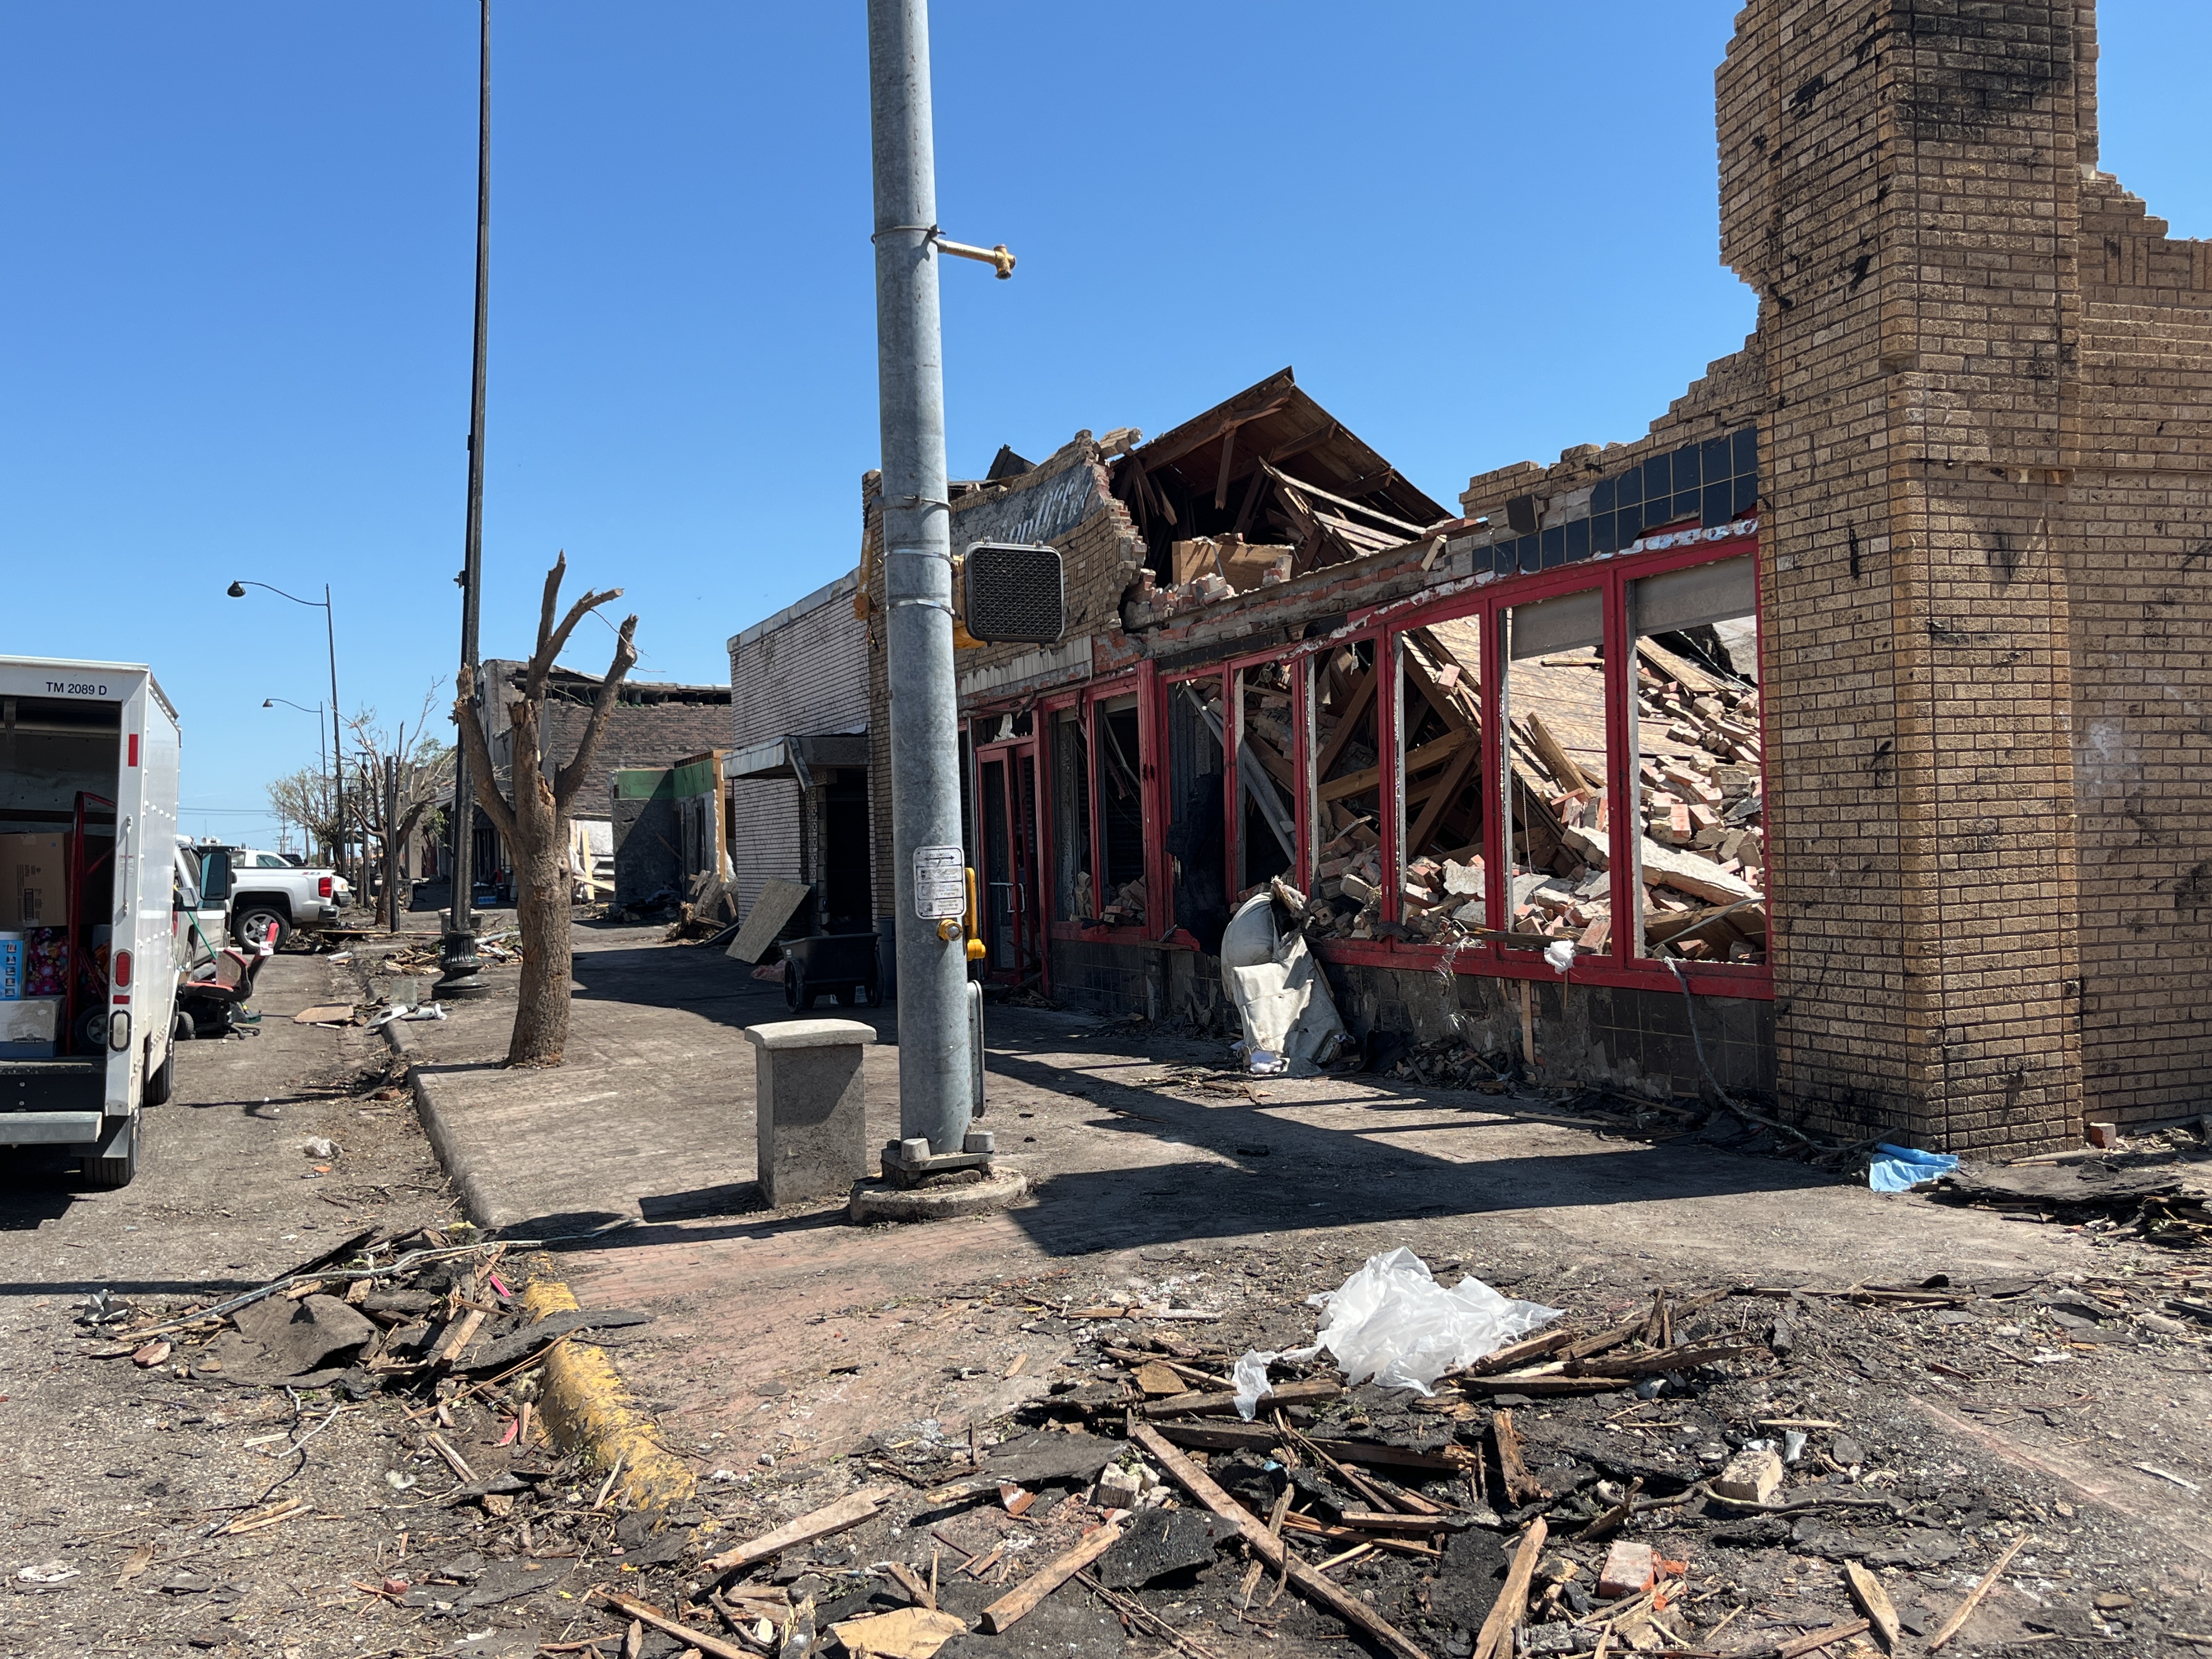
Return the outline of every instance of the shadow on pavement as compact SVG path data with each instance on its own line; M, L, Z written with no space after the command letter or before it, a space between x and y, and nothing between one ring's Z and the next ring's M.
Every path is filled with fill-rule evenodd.
M1090 1126L1130 1137L1127 1162L1115 1169L1038 1173L1040 1200L1008 1217L1051 1255L1310 1226L1384 1225L1443 1215L1499 1216L1530 1210L1794 1192L1834 1184L1834 1177L1785 1161L1735 1155L1692 1143L1660 1146L1590 1139L1586 1152L1519 1155L1515 1126L1542 1127L1480 1095L1395 1088L1364 1078L1358 1089L1256 1105L1200 1103L1098 1074L1100 1063L1147 1068L1179 1060L1218 1065L1223 1048L1157 1031L1136 1036L1076 1011L993 1008L989 1019L992 1075L1104 1109ZM790 1018L780 989L715 952L627 945L579 951L574 966L581 999L681 1008L729 1029ZM760 1202L749 1183L644 1200L647 1224L600 1242L599 1249L655 1243L659 1222L735 1214ZM776 1218L764 1212L759 1221L684 1230L686 1238L775 1236L800 1226L837 1225L836 1217ZM894 1042L895 1010L821 1006L814 1015L861 1019ZM1480 1135L1471 1158L1405 1143L1447 1131ZM1302 1112L1372 1113L1367 1128L1304 1121ZM1019 1157L1018 1135L1005 1119L988 1114L982 1126L1000 1130L1002 1151Z

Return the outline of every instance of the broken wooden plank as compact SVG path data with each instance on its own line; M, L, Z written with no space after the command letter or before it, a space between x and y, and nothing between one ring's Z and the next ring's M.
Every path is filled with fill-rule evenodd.
M861 1489L827 1506L802 1516L770 1532L720 1553L702 1564L702 1571L718 1576L756 1564L793 1547L847 1529L872 1517L894 1489L885 1485Z
M1552 1331L1494 1351L1447 1375L1452 1381L1462 1376L1491 1375L1511 1370L1532 1361L1545 1358L1581 1340L1581 1334L1572 1328Z
M1006 1595L989 1605L981 1615L980 1627L984 1634L1000 1634L1029 1613L1067 1579L1088 1565L1121 1538L1120 1523L1109 1521L1088 1531L1075 1546L1043 1567Z
M1530 1523L1514 1554L1503 1587L1475 1640L1469 1659L1505 1659L1515 1652L1515 1632L1526 1618L1529 1584L1548 1531L1547 1522L1540 1516Z
M1216 1515L1236 1524L1249 1548L1272 1567L1282 1571L1301 1595L1353 1628L1374 1638L1399 1659L1431 1659L1426 1653L1352 1594L1320 1575L1289 1551L1286 1546L1149 1424L1137 1424L1131 1435L1187 1492Z
M1869 1621L1863 1618L1828 1627L1784 1643L1772 1650L1778 1659L1800 1659L1804 1656L1867 1632L1870 1627Z
M1351 1530L1411 1534L1422 1537L1439 1531L1458 1531L1474 1524L1470 1517L1441 1513L1409 1513L1393 1511L1345 1510L1340 1513L1340 1524Z
M2011 1543L1996 1564L1968 1593L1960 1607L1942 1626L1930 1642L1928 1651L1932 1654L1940 1650L1957 1634L1990 1590L2008 1569L2015 1555L2030 1541L2030 1535L2024 1534Z
M1630 1378L1652 1376L1753 1355L1771 1355L1765 1344L1745 1343L1659 1349L1646 1353L1620 1358L1568 1361L1565 1375L1578 1376Z
M471 1307L458 1319L446 1326L428 1359L434 1365L452 1364L473 1340L487 1316L483 1310Z
M600 1587L592 1592L603 1602L628 1617L658 1628L715 1659L755 1659L747 1650L682 1622L654 1606L614 1590Z
M1145 1416L1154 1419L1229 1414L1237 1412L1237 1397L1233 1391L1212 1394L1187 1394L1148 1402L1142 1409ZM1335 1399L1343 1392L1338 1383L1323 1380L1285 1383L1261 1396L1258 1405L1260 1409L1319 1404Z
M1517 1507L1549 1494L1527 1469L1521 1453L1519 1437L1510 1410L1500 1410L1495 1413L1492 1425L1492 1439L1508 1504Z
M1900 1628L1898 1616L1887 1592L1872 1572L1857 1561L1846 1559L1842 1566L1852 1599L1866 1616L1886 1652L1895 1653L1898 1645Z
M1454 1446L1456 1455L1423 1451L1379 1442L1312 1437L1313 1445L1340 1461L1374 1467L1401 1468L1437 1474L1466 1474L1474 1455ZM1282 1442L1281 1431L1262 1424L1166 1422L1158 1426L1163 1436L1179 1445L1201 1450L1267 1450Z

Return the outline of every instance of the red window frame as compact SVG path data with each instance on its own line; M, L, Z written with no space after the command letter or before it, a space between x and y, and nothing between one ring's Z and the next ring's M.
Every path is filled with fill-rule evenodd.
M1607 792L1617 808L1608 813L1610 868L1628 869L1634 854L1638 815L1620 805L1635 799L1636 758L1627 749L1632 695L1626 611L1627 583L1680 568L1749 555L1757 580L1760 552L1755 533L1509 577L1444 599L1416 598L1352 613L1341 630L1298 653L1310 658L1371 633L1377 638L1377 667L1395 670L1401 635L1432 621L1480 617L1484 653L1478 677L1482 721L1486 912L1491 932L1506 925L1504 811L1499 740L1504 700L1502 613L1517 606L1595 587L1604 610ZM1398 842L1403 784L1398 754L1401 677L1391 671L1377 684L1377 747L1390 761L1384 769L1380 808L1383 872L1381 919L1392 923L1402 919ZM1605 952L1578 957L1567 977L1570 983L1676 990L1680 983L1662 960L1633 954L1638 930L1616 922ZM1772 957L1777 921L1769 905L1767 960L1754 965L1677 959L1686 981L1693 992L1765 1000L1773 998ZM1384 939L1318 941L1315 947L1324 961L1432 971L1443 964L1449 946ZM1457 973L1536 980L1556 976L1538 950L1483 941L1452 949L1450 968ZM1317 801L1318 779L1305 775L1300 802ZM1298 761L1304 773L1315 757L1302 732ZM1765 753L1765 698L1760 702L1762 776ZM1301 869L1311 871L1311 848L1302 842ZM1765 643L1763 627L1759 642L1763 687Z
M1078 690L1040 699L1036 705L1041 793L1049 788L1056 799L1057 779L1054 724L1058 714L1072 707L1080 708L1086 738L1091 875L1094 901L1104 899L1103 823L1095 704L1134 694L1139 718L1139 770L1143 859L1146 890L1146 921L1137 925L1087 927L1059 917L1056 890L1048 888L1043 896L1048 918L1044 932L1048 939L1115 943L1151 941L1155 923L1164 923L1168 903L1160 884L1164 866L1164 812L1158 799L1155 758L1158 747L1158 711L1152 665L1146 663L1109 678L1085 684ZM1053 807L1042 812L1041 868L1048 875L1056 870L1056 829ZM978 710L970 719L996 718Z
M1161 885L1152 886L1148 866L1148 909L1150 920L1158 924L1160 942L1181 949L1196 951L1199 944L1176 913L1171 860L1165 841L1175 806L1165 787L1172 774L1169 753L1171 702L1179 686L1212 678L1222 688L1224 884L1234 866L1233 793L1237 784L1233 760L1235 717L1228 704L1230 671L1224 662L1198 668L1157 673L1152 678L1152 714L1158 740L1145 768L1148 784L1157 776L1162 787L1147 789L1148 854L1156 857ZM1157 818L1157 845L1153 845L1152 821Z

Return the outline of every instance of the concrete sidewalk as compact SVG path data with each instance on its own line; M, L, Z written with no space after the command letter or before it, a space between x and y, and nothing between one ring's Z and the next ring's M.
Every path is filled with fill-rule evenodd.
M515 966L487 967L492 995L446 1005L447 1019L405 1024L418 1105L427 1131L460 1190L471 1218L486 1227L593 1225L619 1218L659 1220L760 1207L754 1188L753 1053L742 1036L743 1025L787 1017L780 988L757 981L715 952L660 944L661 927L577 927L575 986L566 1065L553 1070L506 1071L502 1064L514 1012ZM896 1056L887 1048L870 1055L871 1091L890 1127L896 1127ZM372 946L364 963L382 958Z
M1279 1232L1285 1228L1376 1228L1390 1233L1478 1219L1534 1231L1566 1229L1595 1246L1650 1251L1723 1241L1738 1272L1783 1271L1814 1251L1820 1259L1856 1261L1874 1278L1887 1263L1922 1259L1927 1237L1904 1237L1893 1223L1899 1207L1802 1164L1717 1150L1692 1138L1653 1145L1564 1110L1553 1097L1493 1096L1392 1084L1364 1075L1255 1079L1200 1070L1222 1065L1224 1047L1151 1031L1103 1027L1096 1016L1048 1009L994 1007L988 1015L988 1113L1002 1154L1029 1172L1047 1200L995 1224L1043 1258ZM744 1026L790 1018L779 986L756 980L719 952L661 943L659 927L579 925L568 1063L552 1071L507 1071L501 1065L514 1012L512 967L491 969L492 997L451 1007L446 1021L408 1025L421 1110L472 1216L483 1225L602 1222L617 1217L657 1224L769 1215L754 1182L754 1057ZM1908 1235L1934 1231L1964 1266L2017 1267L2039 1231L1913 1201ZM866 1053L872 1146L895 1137L897 1103L895 1009L836 1011L871 1020L882 1039Z

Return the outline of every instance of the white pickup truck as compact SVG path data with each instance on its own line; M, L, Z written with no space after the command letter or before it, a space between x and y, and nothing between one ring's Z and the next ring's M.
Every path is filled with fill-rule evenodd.
M76 1158L88 1185L118 1188L134 1177L143 1139L141 1109L169 1097L177 983L197 897L175 844L180 753L179 719L146 665L0 656L0 1146Z
M280 949L296 930L311 931L337 923L342 908L341 884L334 872L327 867L298 866L277 853L233 847L216 849L227 855L229 933L234 943L253 944L271 934L270 944Z

